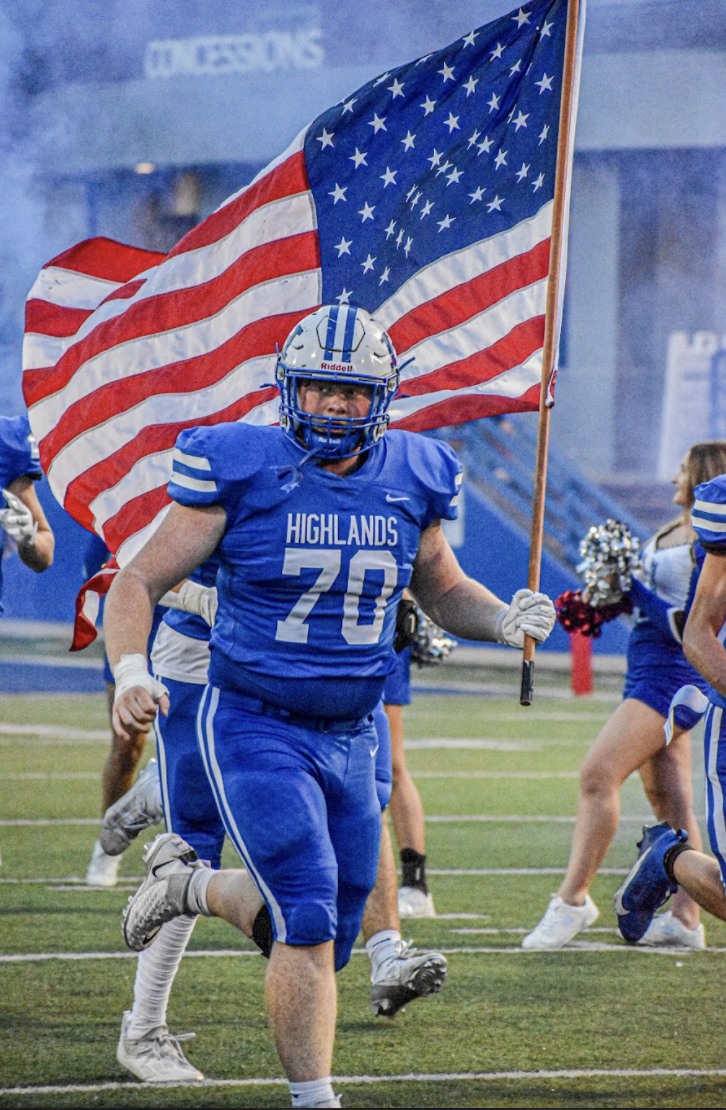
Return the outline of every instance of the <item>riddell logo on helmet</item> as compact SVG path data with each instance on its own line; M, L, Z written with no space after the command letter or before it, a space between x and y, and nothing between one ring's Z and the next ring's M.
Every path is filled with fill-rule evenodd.
M321 362L320 369L322 370L337 371L347 371L349 372L353 370L353 365L349 363L347 364L341 364L329 362Z

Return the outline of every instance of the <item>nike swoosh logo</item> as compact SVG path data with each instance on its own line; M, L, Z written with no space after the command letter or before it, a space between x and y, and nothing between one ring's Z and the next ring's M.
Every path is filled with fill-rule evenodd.
M370 754L372 758L376 755L379 749L379 745L377 744L374 748L370 749Z
M411 499L406 496L392 496L389 492L386 495L386 502L396 502L407 501Z

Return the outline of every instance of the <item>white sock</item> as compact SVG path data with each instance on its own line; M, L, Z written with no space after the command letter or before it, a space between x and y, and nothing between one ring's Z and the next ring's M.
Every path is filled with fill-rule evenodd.
M335 1096L332 1085L332 1081L330 1077L325 1078L289 1084L293 1107L312 1107L328 1105L334 1105Z
M372 977L374 977L382 964L387 960L398 956L401 939L401 935L399 931L392 929L380 931L370 938L365 946L372 965Z
M166 1012L173 981L198 917L185 914L162 925L153 944L139 954L134 989L134 1001L127 1028L130 1039L138 1039L151 1030L166 1023Z
M215 872L210 868L197 868L193 871L186 894L186 903L190 913L197 913L206 916L214 916L207 905L207 888Z

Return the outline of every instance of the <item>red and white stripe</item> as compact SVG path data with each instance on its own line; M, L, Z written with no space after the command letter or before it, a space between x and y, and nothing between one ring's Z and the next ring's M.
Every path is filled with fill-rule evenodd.
M169 504L166 491L174 442L184 428L241 419L258 424L276 423L275 351L298 320L321 304L322 279L315 208L305 169L302 132L285 154L192 231L166 257L102 239L89 240L57 257L42 271L28 298L24 355L24 390L42 461L55 496L81 524L99 533L124 566L158 525ZM403 372L403 398L393 404L394 425L419 431L497 413L537 409L539 402L552 203L508 231L451 254L415 273L375 314L388 330L402 360L415 359Z

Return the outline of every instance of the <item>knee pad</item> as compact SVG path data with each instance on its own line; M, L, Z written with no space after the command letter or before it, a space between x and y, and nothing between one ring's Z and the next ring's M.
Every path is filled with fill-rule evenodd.
M335 908L327 906L324 902L302 901L294 906L291 912L285 919L286 929L285 943L292 945L316 945L335 939L337 922Z

